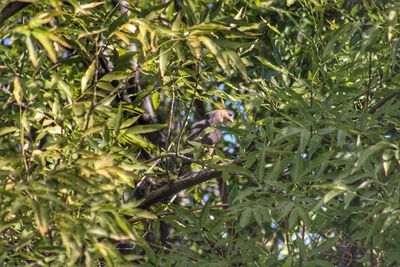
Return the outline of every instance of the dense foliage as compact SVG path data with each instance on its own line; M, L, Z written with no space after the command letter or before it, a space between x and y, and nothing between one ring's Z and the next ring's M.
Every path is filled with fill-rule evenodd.
M392 266L400 264L399 150L400 90L398 3L394 1L352 0L196 1L102 1L48 0L19 2L6 0L0 4L0 264L14 266L82 266L135 264L146 266ZM216 146L213 157L204 152L205 146L185 142L188 128L206 112L218 108L226 108L236 112L235 124L221 127L226 135ZM163 197L154 205L143 206L134 193L135 187L145 177L167 190L181 181L177 175L183 156L189 151L194 152L193 186L187 186L172 199ZM222 177L228 190L222 195L214 178Z

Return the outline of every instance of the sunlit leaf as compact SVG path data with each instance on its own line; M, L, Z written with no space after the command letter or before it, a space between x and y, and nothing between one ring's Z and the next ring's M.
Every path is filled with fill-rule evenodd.
M166 69L169 63L169 54L170 54L172 50L169 48L165 48L165 46L162 46L160 50L160 62L159 60L160 71L161 77L164 77Z
M43 46L52 62L55 63L57 62L57 58L55 49L53 44L49 37L49 34L43 31L36 31L38 30L34 31L33 30L32 34L40 43Z
M1 128L0 131L0 136L7 135L7 134L15 132L19 130L18 128L14 127L3 127L5 128Z
M32 208L33 209L36 223L36 225L41 236L43 236L47 233L49 225L48 224L48 213L43 205L41 205L35 201L31 199L30 203Z
M100 78L101 81L108 81L119 80L123 80L130 76L129 75L129 74L123 71L116 71L108 73Z
M36 67L38 66L38 61L36 48L34 47L33 40L31 36L32 35L27 35L25 40L26 46L28 50L29 54L29 57L31 61L33 66Z
M21 78L17 77L16 77L14 81L14 88L13 93L15 100L17 103L17 104L21 106L22 105L23 95L24 97L24 92L22 83Z
M166 127L168 125L164 124L149 124L147 125L138 125L130 127L125 133L128 134L140 134L153 132L158 131Z
M81 80L81 91L83 92L87 89L91 82L93 78L95 71L96 65L96 61L94 60L87 69Z

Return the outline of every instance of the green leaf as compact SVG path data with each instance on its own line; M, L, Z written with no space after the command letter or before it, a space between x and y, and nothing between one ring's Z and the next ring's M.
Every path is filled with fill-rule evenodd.
M16 77L14 81L14 87L13 94L16 101L19 106L23 105L22 104L23 97L24 95L23 84L22 80L18 77Z
M120 129L122 122L122 103L120 103L118 107L118 111L115 118L114 125L114 133L116 137L118 137Z
M131 143L141 147L145 149L149 149L147 148L151 147L151 143L148 140L141 136L136 134L132 134L128 132L124 133L124 132L121 133L123 134L122 136L123 138L118 138L119 141L124 140L123 137L127 141Z
M130 75L131 74L124 72L126 71L114 71L109 73L108 73L101 77L100 80L101 81L110 81L119 80L123 80L127 79Z
M34 212L35 219L36 225L41 236L43 236L47 233L48 229L48 213L46 210L44 205L40 205L38 202L31 199L30 198L30 203L32 208Z
M252 210L251 208L247 208L243 210L240 216L240 220L239 225L242 227L240 228L245 228L250 222L250 221L252 214Z
M326 204L335 197L343 193L345 191L340 189L334 189L336 190L332 190L325 194L324 196L319 202L313 209L312 211L315 212L319 209L325 204Z
M68 42L61 37L54 34L50 32L48 32L46 33L50 40L51 39L53 41L58 43L64 46L64 47L71 48L72 48L68 43Z
M42 12L40 13L39 13L35 16L29 20L29 28L34 29L32 28L37 28L41 26L50 22L53 18L53 16L48 12Z
M130 126L138 120L141 116L141 115L137 116L136 116L122 121L122 123L120 127L122 129L124 129Z
M6 127L0 128L0 136L7 135L7 134L12 133L18 131L19 131L19 129L15 127L11 126L12 127Z
M81 80L81 89L82 93L87 89L91 82L93 78L95 71L96 65L96 61L94 60L88 68L83 76Z
M302 131L302 129L293 127L287 127L283 129L282 129L276 138L275 141L280 141L284 139L286 139L295 135L297 135L301 133Z
M152 220L159 218L156 215L148 211L140 209L135 208L133 209L126 210L127 213L126 214L133 216L142 217L140 218L154 219Z
M158 131L166 127L168 125L166 124L149 124L145 125L136 125L126 130L125 134L141 134L153 132Z
M154 109L154 110L158 110L158 109L160 105L160 94L157 92L156 92L152 94L152 105Z
M134 228L130 227L124 218L121 217L117 212L113 212L115 220L115 221L121 230L123 230L124 233L128 235L128 237L132 240L136 240L137 238L136 239L137 234L135 233Z
M354 173L362 167L365 163L373 154L386 148L388 146L384 143L382 142L375 145L373 145L367 149L361 152L361 153L352 170L352 174Z
M169 55L171 54L172 50L170 47L166 48L165 45L160 48L160 55L159 64L161 77L164 77L165 73L166 70L169 63Z
M239 166L224 166L222 170L224 171L222 172L233 173L237 173L246 175L248 177L255 177L255 176L254 172L251 171L247 168L246 168Z
M265 164L266 148L267 150L266 146L265 141L261 147L261 150L258 155L258 159L259 159L258 165L257 176L259 181L260 181L264 180Z
M229 31L230 29L230 27L221 24L211 23L201 23L203 24L198 24L189 28L189 31L201 30L204 31Z
M299 152L303 152L305 149L307 145L311 135L310 131L306 129L302 129L301 131L300 138L300 145L298 150Z
M42 31L34 30L36 31L32 31L32 35L39 41L46 51L49 57L53 63L56 63L57 62L57 58L55 49L49 37L48 33Z
M310 230L312 226L311 221L311 219L307 212L301 207L299 207L301 206L297 207L297 210L300 217L304 223L305 225L306 226L307 226Z
M246 65L242 62L242 60L237 53L231 50L226 51L226 52L228 56L232 62L233 63L232 66L240 71L240 72L244 78L245 79L247 79L248 75L247 77Z
M61 89L61 91L65 93L66 96L69 103L72 104L73 104L73 95L72 91L70 87L67 83L60 79L59 79L57 84L59 89Z
M25 41L26 46L28 50L29 56L30 59L33 66L36 67L38 66L38 62L37 53L36 49L33 44L33 40L31 36L32 35L27 35Z
M311 254L313 255L317 255L326 251L332 248L338 241L338 237L334 237L332 238L325 240L327 241L322 242L322 244L317 247L313 249L312 250Z
M201 43L197 37L189 35L186 39L187 42L192 53L195 57L196 59L200 59L201 55Z
M96 84L96 86L104 90L111 92L115 91L115 89L110 82L100 81L99 80Z
M288 8L289 7L295 3L297 1L295 0L286 0L286 4Z
M289 222L289 229L293 229L298 223L299 214L298 213L296 208L294 209L292 209L291 213L290 211Z
M262 226L264 221L266 221L263 215L264 215L266 210L265 207L260 206L256 206L253 210L253 215L255 219L259 226Z
M209 199L204 206L200 214L200 223L201 227L204 227L208 217L209 217L209 213L211 204L211 202Z
M198 40L203 43L206 47L214 56L217 60L219 64L224 71L225 73L229 73L229 69L228 64L226 58L223 57L223 53L221 53L220 49L216 43L209 38L205 36L200 36L199 35Z
M346 138L347 134L345 130L339 129L338 128L337 137L337 142L339 146L343 146L346 142Z
M261 63L265 66L281 73L287 74L287 71L283 68L277 66L273 64L265 58L258 56L256 56L256 60L257 58L260 62Z
M321 140L322 140L321 136L317 134L313 134L310 140L309 148L308 152L310 157L314 154L321 145Z

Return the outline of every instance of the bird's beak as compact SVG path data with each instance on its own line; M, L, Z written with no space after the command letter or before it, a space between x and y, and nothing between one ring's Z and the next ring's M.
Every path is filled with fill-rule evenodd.
M234 119L230 117L227 117L226 120L226 122L231 123L235 122L234 121Z

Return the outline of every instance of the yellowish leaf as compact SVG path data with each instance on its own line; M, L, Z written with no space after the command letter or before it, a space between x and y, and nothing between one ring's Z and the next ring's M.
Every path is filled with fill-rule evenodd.
M86 71L84 75L81 80L81 89L83 93L87 88L92 80L94 74L95 68L95 62L94 60Z
M53 44L49 37L47 32L36 30L32 32L32 34L41 44L43 46L52 62L55 63L57 62L56 52Z
M19 106L23 105L22 104L23 94L23 89L21 79L18 77L16 77L14 81L14 87L13 94L15 99Z
M36 49L35 48L33 44L33 41L31 35L27 35L25 40L26 46L28 50L29 54L29 58L32 63L33 66L36 67L38 66L38 62Z

